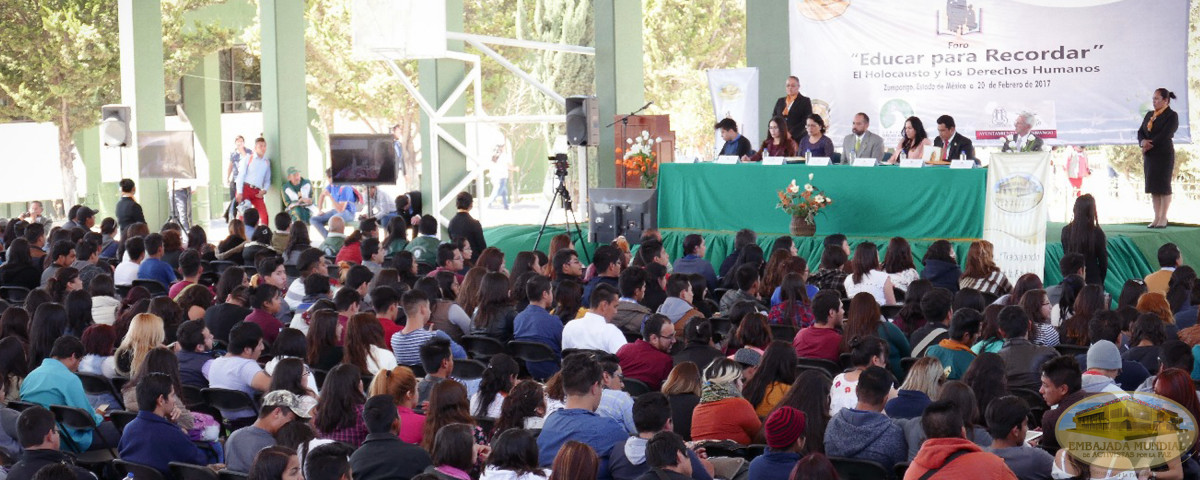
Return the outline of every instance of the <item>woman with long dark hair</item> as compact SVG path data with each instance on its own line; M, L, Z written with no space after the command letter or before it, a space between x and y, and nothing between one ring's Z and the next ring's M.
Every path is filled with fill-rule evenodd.
M328 370L333 368L341 362L344 356L343 347L338 345L342 327L338 324L338 313L330 308L313 311L310 318L309 329L307 335L307 346L306 363L313 368L323 370Z
M1100 312L1107 309L1104 300L1104 291L1100 285L1087 285L1078 293L1074 306L1074 314L1063 322L1060 327L1060 342L1068 344L1084 346L1091 344L1088 340L1088 325L1093 317Z
M538 466L538 447L535 436L531 432L520 429L508 429L497 436L483 472L478 480L545 480L549 473Z
M1141 313L1131 327L1131 338L1128 350L1121 355L1123 359L1129 361L1136 361L1140 363L1150 372L1155 372L1159 371L1161 346L1166 339L1164 324L1157 315L1150 313Z
M482 267L489 273L507 273L505 266L505 255L502 251L495 247L488 247L481 251L475 265Z
M68 315L68 325L67 334L74 336L81 336L85 329L93 324L92 313L92 297L88 292L81 290L77 290L71 292L66 295L65 304Z
M30 317L26 310L21 307L10 307L0 314L0 338L7 338L12 337L17 339L24 344L28 343L30 339L29 331Z
M855 252L852 262L852 274L844 280L845 291L848 297L852 298L861 292L870 293L879 305L891 305L896 303L893 287L890 276L881 269L877 247L873 242L864 242L856 246Z
M730 272L735 272L743 265L752 265L755 269L761 275L765 262L763 249L756 244L749 244L742 248ZM730 274L724 277L722 288L737 289L736 280L736 275Z
M512 387L501 403L499 414L492 433L493 438L510 429L540 429L543 424L547 407L544 387L538 382L531 380L524 380Z
M745 162L760 162L764 156L779 157L793 157L797 156L797 145L790 135L784 117L777 115L769 119L768 128L768 136L762 143L758 152L751 157L743 156L741 160Z
M886 342L874 334L870 333L862 336L843 337L849 338L846 349L850 355L850 362L851 368L833 378L832 383L833 387L829 390L830 402L830 415L836 414L842 408L856 408L858 400L856 388L860 374L869 367L876 366L886 368L889 353Z
M470 410L473 416L480 417L498 418L501 414L502 404L505 397L512 388L519 373L519 366L513 358L506 354L498 354L490 358L488 366L484 373L476 394L470 398Z
M794 273L788 273L784 278L780 288L783 300L769 310L768 318L771 324L791 325L800 328L806 328L812 325L815 320L811 306L811 300L808 296L806 282L802 275Z
M907 290L904 303L901 309L893 320L893 322L906 336L910 335L915 331L925 325L926 321L920 307L921 299L930 291L934 288L932 284L929 280L919 279L910 283Z
M342 442L358 447L363 441L368 433L366 426L362 418L362 412L366 399L363 391L361 370L352 365L342 364L330 370L322 386L322 393L313 417L313 423L317 430L319 437Z
M302 480L301 463L295 450L284 446L274 445L262 449L255 455L253 464L248 475L248 480Z
M25 377L30 371L25 345L16 337L2 337L0 341L0 387L6 399L20 399L20 387Z
M1108 266L1107 239L1099 224L1095 198L1089 193L1076 198L1073 208L1073 220L1061 229L1061 241L1065 255L1071 253L1078 253L1084 256L1085 266L1086 283L1103 285L1107 274Z
M422 447L428 450L432 450L436 434L445 426L452 424L465 424L473 427L475 444L487 445L485 433L476 424L470 413L468 396L465 387L457 381L451 380L444 380L433 387L430 393L423 432Z
M311 371L305 362L307 355L307 339L304 333L294 328L284 328L280 332L275 341L271 346L270 351L274 356L263 366L263 370L270 376L275 377L274 369L283 361L289 359L298 359L308 373L304 380L305 389L312 391L314 398L319 392L319 388Z
M825 372L811 369L807 369L800 372L793 382L787 393L775 408L789 406L805 413L806 421L804 435L805 440L804 450L809 453L824 453L824 433L830 417L830 397L829 393L832 385L831 380Z
M348 322L345 328L344 354L343 363L356 366L362 371L373 375L382 370L389 370L397 366L396 358L384 337L383 328L374 313L356 313Z
M881 269L888 274L894 288L902 292L907 292L909 284L921 278L915 267L911 245L907 240L901 237L893 237L888 243Z
M498 272L489 272L483 277L479 294L479 307L472 320L472 334L483 334L505 343L512 340L516 312L511 303L509 292L509 280L505 274Z
M1053 347L1060 344L1059 333L1051 324L1051 304L1045 290L1037 289L1026 292L1021 298L1019 305L1029 319L1032 325L1028 332L1028 339L1035 344Z
M308 227L308 225L302 222L296 221L291 224L288 230L288 240L283 253L285 264L292 265L297 265L299 261L300 253L308 249L312 248Z
M317 393L309 388L309 382L312 374L301 358L290 357L281 360L275 365L271 375L271 383L267 391L286 390L300 397L308 397L313 405L317 404Z
M1170 108L1170 101L1177 96L1165 88L1159 88L1154 91L1152 98L1153 109L1147 112L1137 133L1140 147L1143 153L1145 188L1145 192L1151 195L1154 214L1154 218L1147 228L1164 228L1168 225L1167 214L1171 202L1173 173L1175 161L1175 151L1172 139L1179 125L1178 114Z
M43 360L49 357L54 342L64 335L68 324L68 320L65 308L57 303L45 303L37 307L30 323L29 368L30 372L40 366Z
M412 252L406 251L401 251L394 254L391 258L392 265L396 270L400 280L411 289L415 283L420 277L417 275L418 267L416 260Z
M1191 266L1183 265L1175 269L1168 283L1168 289L1166 293L1166 297L1170 305L1171 311L1177 315L1182 311L1193 306L1193 296L1197 283L1197 275L1195 270Z
M237 219L231 219L228 225L228 236L217 244L217 250L218 256L227 254L231 255L234 253L234 249L247 241L244 221Z
M810 301L820 289L808 283L809 273L808 262L804 257L792 255L783 250L777 250L772 255L772 260L779 259L775 266L768 264L760 292L772 291L770 302L772 307L783 301L781 287L786 276L793 273L801 276L805 286L804 293ZM693 286L693 304L701 303L703 298L696 299L698 292Z
M225 302L234 289L240 286L248 285L248 279L244 270L240 267L229 267L222 271L215 287L215 300L219 303Z
M752 378L745 385L742 393L746 400L755 406L755 412L760 417L766 417L785 396L790 386L790 382L795 379L797 359L795 352L790 343L781 341L773 341L764 352L761 362Z
M54 302L64 302L67 294L74 291L82 290L83 286L82 282L79 277L79 270L72 267L64 267L56 270L54 276L47 281L45 288Z
M976 396L978 412L985 412L991 401L1008 394L1006 370L1004 359L997 354L984 352L978 355L968 368L961 381L969 386Z
M962 272L958 264L956 255L953 245L947 240L937 240L930 245L922 259L924 266L920 277L930 281L934 287L945 288L952 292L957 292L960 288L959 284Z
M18 238L9 243L4 264L0 266L0 284L8 286L18 286L32 290L38 288L41 283L40 274L41 269L35 264L30 252L29 242L23 238Z
M887 342L887 366L896 378L903 378L904 374L900 362L901 358L909 356L911 352L911 346L908 340L896 326L884 320L879 306L870 293L862 292L851 299L851 303L846 318L843 323L843 351L851 348L850 342L856 337L876 336Z
M484 276L488 273L487 269L481 266L477 266L469 269L460 285L459 293L456 301L466 313L468 315L473 317L480 302L480 293Z
M564 325L568 322L582 316L582 300L583 286L572 280L563 280L558 286L554 294L555 298L555 306L552 312L554 315L560 318Z
M478 445L472 441L471 425L461 424L448 424L439 429L436 433L430 449L432 465L425 472L432 473L439 479L450 480L469 480L473 478L470 473L474 468L476 464L485 460L491 452L490 448L485 445Z
M983 319L980 329L980 334L977 341L972 347L972 351L977 355L984 353L997 353L1003 347L1004 339L1001 337L998 326L998 319L999 313L1004 307L1000 305L993 304L986 307L983 313Z
M888 164L898 164L900 159L925 159L924 149L931 144L926 131L921 120L915 116L911 116L906 119L903 127L900 141L894 149L895 154L889 159Z
M541 266L538 262L538 258L534 251L523 251L518 253L514 259L513 267L509 273L510 277L515 279L528 272L541 273Z

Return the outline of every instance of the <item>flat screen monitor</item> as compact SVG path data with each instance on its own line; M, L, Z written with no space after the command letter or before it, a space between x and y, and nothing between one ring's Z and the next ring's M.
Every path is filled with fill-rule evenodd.
M329 136L332 178L333 184L372 185L393 185L397 184L398 164L392 135L333 134Z
M137 133L138 143L138 157L139 177L144 178L177 179L196 179L194 143L194 131L146 131Z
M588 190L589 210L589 226L591 241L605 245L623 234L630 244L638 244L644 231L656 228L657 198L655 189L597 189Z

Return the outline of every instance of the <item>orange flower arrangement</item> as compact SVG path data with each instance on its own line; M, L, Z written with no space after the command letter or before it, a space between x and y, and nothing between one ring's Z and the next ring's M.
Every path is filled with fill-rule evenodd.
M626 140L629 146L623 157L616 160L616 164L624 167L628 172L632 172L640 176L643 188L655 188L659 171L659 166L652 148L655 143L661 141L661 138L651 139L648 131L643 131L640 136Z
M777 192L780 201L776 206L794 217L804 218L807 223L813 223L816 214L834 202L827 196L823 190L819 190L810 183L806 183L801 189L794 179L785 189ZM812 182L813 174L809 173L809 181Z

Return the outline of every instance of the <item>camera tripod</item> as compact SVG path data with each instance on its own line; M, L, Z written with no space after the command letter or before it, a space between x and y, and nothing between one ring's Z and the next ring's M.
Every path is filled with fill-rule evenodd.
M574 227L574 235L582 249L584 258L591 259L587 245L578 221L573 211L573 206L570 193L565 185L567 173L565 168L559 167L555 173L559 181L534 244L533 250L537 250L545 231L556 200L561 200L561 204L564 211L565 228L569 237L572 233L572 227ZM549 252L549 256L553 257L556 252Z

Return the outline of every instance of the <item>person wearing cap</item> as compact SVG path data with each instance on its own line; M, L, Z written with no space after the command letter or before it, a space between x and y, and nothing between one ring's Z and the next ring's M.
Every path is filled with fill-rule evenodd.
M81 206L76 212L73 222L69 222L64 225L64 229L77 228L82 228L87 231L90 231L95 224L95 217L96 211L86 206Z
M615 445L609 458L611 472L614 480L634 480L651 470L647 461L646 447L650 439L660 432L673 431L670 403L667 397L658 391L640 395L635 401L633 407L633 416L637 434ZM689 449L686 454L692 465L692 474L690 478L694 480L710 480L713 474L712 464L705 459L701 459L697 453Z
M1116 384L1115 380L1122 367L1122 359L1119 351L1115 344L1107 340L1101 340L1091 345L1088 350L1087 357L1087 370L1083 372L1081 379L1081 389L1089 393L1124 393L1120 386Z
M196 465L204 465L210 463L207 455L191 441L186 433L170 420L176 413L178 408L175 402L178 392L173 392L173 380L165 374L150 374L143 377L136 386L139 410L136 418L126 426L120 441L118 451L121 459L154 468L166 477L170 477L169 462L179 462ZM222 465L213 465L214 470L219 470Z
M804 413L790 406L781 406L769 414L763 426L768 450L751 462L749 468L749 477L758 480L787 480L791 471L800 460L804 451L805 440L803 436L806 426L806 418Z
M312 184L308 179L304 179L296 167L287 167L287 181L284 185L283 194L288 204L285 208L292 221L298 221L308 224L312 215L311 207L313 203L312 190Z
M252 425L235 430L228 438L225 444L227 455L226 469L236 472L248 473L258 452L263 449L276 444L275 433L286 424L298 418L309 419L312 407L303 405L299 396L285 390L275 390L264 395L257 420Z
M735 352L730 358L738 363L742 368L742 384L749 382L753 377L762 360L762 354L754 349L743 347Z
M984 451L972 441L966 438L962 415L959 409L952 401L940 400L927 406L919 422L929 438L923 444L904 476L905 480L923 479L927 480L972 478L1004 480L1017 478L1001 458L992 453Z

